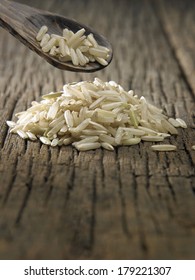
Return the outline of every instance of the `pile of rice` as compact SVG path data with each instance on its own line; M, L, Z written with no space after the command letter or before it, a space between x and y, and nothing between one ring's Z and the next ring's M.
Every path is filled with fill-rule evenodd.
M82 28L75 33L67 28L64 29L62 36L54 34L49 35L47 32L49 27L43 25L37 34L36 39L40 44L42 51L48 53L63 62L71 61L75 66L82 65L80 66L85 66L87 63L96 61L105 67L108 64L107 59L109 56L109 49L105 47L98 44L92 33L88 35L84 35L86 31Z
M38 139L44 144L54 146L58 146L71 144L80 151L84 151L102 147L108 150L114 150L114 147L122 145L134 145L140 143L140 141L161 142L166 138L178 134L177 127L187 128L186 123L180 118L173 119L168 117L162 113L162 110L147 102L143 96L140 98L131 90L127 92L119 85L113 81L104 82L96 77L93 82L84 81L76 83L72 83L64 85L63 90L58 92L52 92L43 96L40 102L33 101L31 107L25 111L16 114L18 119L16 123L12 121L6 121L11 128L10 132L16 133L24 139L36 140ZM175 150L176 146L167 144L165 145L153 145L152 150L164 151Z

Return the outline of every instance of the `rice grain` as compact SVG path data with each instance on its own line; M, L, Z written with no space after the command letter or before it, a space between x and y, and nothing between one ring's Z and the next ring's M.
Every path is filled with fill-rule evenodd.
M164 144L160 145L155 145L151 146L151 149L155 151L173 151L177 149L178 148L174 145Z
M101 145L104 149L112 151L114 150L114 148L111 144L104 142L102 142Z
M17 122L7 121L7 124L10 128L10 132L18 134L22 139L39 140L44 144L49 145L53 147L72 144L77 149L81 151L85 151L102 147L108 150L113 150L115 146L126 145L135 145L143 141L158 142L178 133L175 126L186 127L186 123L179 119L168 118L161 110L147 102L144 97L138 98L133 91L126 91L119 85L113 81L104 82L96 77L93 82L84 81L76 83L65 84L62 91L52 92L45 94L40 102L33 101L30 108L25 111L16 114ZM153 145L151 150L162 151L175 150L177 146L166 144L160 145ZM66 31L65 34L71 38L72 34Z
M176 118L176 120L180 125L180 127L185 128L187 128L187 123L186 125L185 121L180 118Z
M47 145L51 145L51 141L46 137L41 136L40 138L39 138L42 143Z
M90 62L94 62L96 61L105 67L108 63L107 60L109 56L109 49L105 47L98 44L92 33L86 36L85 33L86 32L84 28L80 29L75 33L72 31L65 28L62 33L62 36L55 34L48 34L48 26L42 26L37 34L36 39L38 41L43 52L48 53L60 61L65 62L71 61L75 66L81 65L83 67Z
M38 33L37 34L36 39L37 41L41 41L43 37L46 33L48 31L48 27L46 26L42 26Z
M83 143L81 144L75 144L75 147L80 151L86 151L95 149L100 148L101 144L99 143Z
M155 136L145 135L147 136L143 136L140 138L144 141L148 141L155 142L163 141L164 139L164 137L160 136Z

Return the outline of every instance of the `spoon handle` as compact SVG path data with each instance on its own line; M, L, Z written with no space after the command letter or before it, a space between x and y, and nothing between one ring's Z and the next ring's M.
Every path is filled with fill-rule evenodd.
M13 2L5 0L0 0L0 26L1 26L6 29L13 35L17 38L18 35L23 36L23 31L21 30L25 30L25 21L28 16L29 16L29 7L25 5L15 2ZM37 13L39 12L35 9L30 7L32 13L33 11Z
M30 48L34 50L29 42L25 39L26 37L26 33L30 32L28 28L27 27L27 19L29 16L29 14L33 14L34 13L39 14L39 10L36 9L19 3L5 0L0 0L0 26L7 30L10 33L19 40Z
M15 36L15 29L21 29L22 26L24 21L23 21L25 14L19 9L18 4L19 3L9 2L5 0L0 0L0 25L4 28L8 30L9 32Z

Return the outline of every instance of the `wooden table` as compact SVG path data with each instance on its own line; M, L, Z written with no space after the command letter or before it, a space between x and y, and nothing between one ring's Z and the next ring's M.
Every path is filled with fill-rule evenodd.
M96 29L110 40L114 49L114 57L111 65L102 71L91 74L86 74L67 72L54 68L19 42L4 30L0 29L0 196L0 259L195 259L195 175L194 171L195 153L190 147L195 144L194 116L195 106L195 1L163 1L93 0L39 1L31 1L33 6L53 11L75 19ZM38 142L25 141L13 134L9 134L5 120L15 119L14 113L28 109L32 100L39 100L42 94L62 88L63 84L74 81L91 80L96 76L104 80L114 80L128 90L133 89L139 96L144 95L147 100L160 107L170 116L183 118L189 124L187 129L179 129L179 135L166 141L178 146L177 152L152 152L150 148L151 144L146 142L132 147L120 147L113 152L100 149L87 152L78 152L71 146L51 148ZM31 3L26 0L22 3Z

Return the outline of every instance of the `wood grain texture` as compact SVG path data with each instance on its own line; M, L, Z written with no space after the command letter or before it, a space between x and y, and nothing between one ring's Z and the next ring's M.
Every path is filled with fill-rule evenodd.
M179 36L177 28L166 31L166 25L177 26L178 17L164 16L165 2L151 1L118 1L114 0L102 1L57 0L59 1L33 1L34 7L62 13L96 29L110 40L114 47L114 57L110 66L99 72L91 74L64 72L56 69L34 54L3 30L0 30L0 132L0 259L195 259L195 253L195 175L194 171L195 153L191 148L195 138L194 124L193 120L195 103L193 86L181 63L171 36ZM158 153L150 151L150 143L143 143L130 147L119 147L114 153L100 149L87 152L78 152L70 146L52 148L41 144L24 141L17 136L8 134L8 129L4 120L14 119L14 113L27 109L32 100L40 100L41 95L53 90L61 89L64 83L83 80L91 80L96 76L104 80L114 80L127 89L134 89L139 96L143 95L150 101L163 108L168 115L183 118L189 126L186 130L179 129L179 135L166 140L167 143L176 144L178 148L176 152ZM194 32L189 30L188 38L194 40ZM185 46L186 39L180 34L180 42ZM192 19L194 11L189 9L188 13ZM175 5L174 14L181 13Z
M179 65L182 69L183 74L189 84L189 87L194 93L195 89L195 78L194 80L195 72L195 54L194 50L195 40L195 1L174 1L176 0L168 2L165 6L161 2L161 9L159 10L159 14L161 18L163 31L168 40L172 46Z

